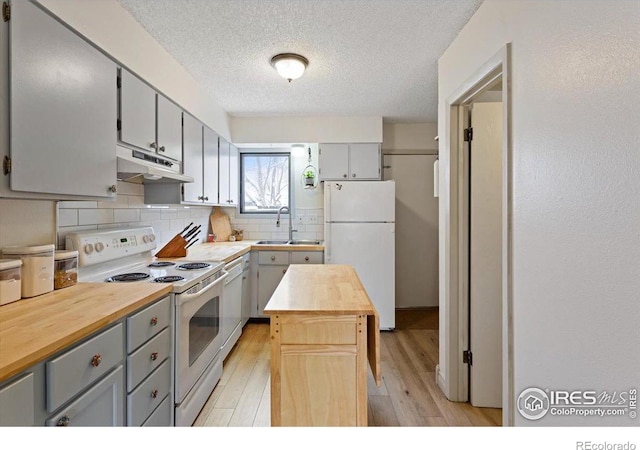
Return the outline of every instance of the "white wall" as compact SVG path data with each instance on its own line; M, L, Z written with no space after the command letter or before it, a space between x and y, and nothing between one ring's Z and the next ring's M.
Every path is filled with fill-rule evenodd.
M260 143L305 142L328 143L357 142L382 142L383 133L382 118L378 117L239 117L231 116L231 129L232 143Z
M145 30L116 0L87 1L83 0L38 0L42 5L131 71L139 76L225 138L230 139L229 119L227 113L215 103L211 97L171 55L155 40Z
M507 43L512 42L511 69L512 191L514 372L516 397L524 388L623 390L638 386L640 335L637 322L640 315L640 161L638 128L640 80L640 12L637 1L522 1L486 0L439 61L439 126L441 171L440 224L440 289L441 311L446 308L450 287L448 264L450 203L447 98ZM547 417L531 423L515 413L516 425L639 425L628 417L612 418ZM448 329L444 313L440 325L440 370L447 366L443 339Z
M383 153L393 153L410 151L429 150L425 153L436 154L438 147L438 142L434 140L438 132L437 127L437 123L383 123L383 138L382 147Z

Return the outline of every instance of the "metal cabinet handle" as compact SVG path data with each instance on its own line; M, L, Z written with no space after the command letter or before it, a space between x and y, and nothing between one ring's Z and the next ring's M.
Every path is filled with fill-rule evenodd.
M158 389L153 389L151 392L151 398L155 399L155 397L156 399L159 393Z
M309 261L309 257L307 255L305 258L305 261L309 262L307 261Z
M245 276L244 275L242 279L245 280L248 278Z
M117 191L117 185L112 185L108 187L108 191L114 193L118 192Z
M283 269L283 274L285 274L287 269Z
M64 427L69 426L71 420L69 416L65 415L66 416L63 416L57 421L56 426Z
M150 148L157 149L157 144L154 142L153 142L149 144Z
M91 364L94 367L98 367L100 364L102 360L101 356L100 354L96 354L92 357Z
M150 358L152 361L156 361L158 357L158 352L152 352L150 356Z
M343 178L347 178L347 174L343 174Z
M204 201L208 201L209 199L209 197L207 196L203 198Z
M158 318L156 317L152 317L150 321L150 323L152 326L156 326L158 323Z
M355 172L354 174L353 172L352 177L354 177L355 179L356 175Z
M161 146L159 149L160 152L165 152L165 146Z
M276 257L275 256L271 256L271 260L274 261L275 261Z
M203 197L202 196L198 196L197 199L199 200L203 200Z

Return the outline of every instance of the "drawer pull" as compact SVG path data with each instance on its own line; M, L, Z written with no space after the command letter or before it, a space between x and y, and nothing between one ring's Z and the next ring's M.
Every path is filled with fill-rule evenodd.
M151 352L150 358L152 361L156 361L158 357L158 352L153 352L152 354Z
M275 256L271 256L271 261L275 261L276 257Z
M102 359L100 354L96 354L92 357L91 364L94 367L98 367L100 364Z
M152 326L156 326L158 323L158 318L156 317L152 317L150 321L150 323Z
M70 422L70 420L69 416L65 415L66 416L61 417L56 424L56 426L63 427L69 426Z
M283 272L284 275L286 273L286 269L283 269L282 273Z
M305 261L309 262L307 261L309 261L309 257L307 255L305 258Z
M156 399L159 393L158 389L153 389L151 392L151 398L155 399L155 397Z

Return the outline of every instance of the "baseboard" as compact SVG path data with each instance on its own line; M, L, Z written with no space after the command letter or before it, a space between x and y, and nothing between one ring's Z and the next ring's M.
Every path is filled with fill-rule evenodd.
M447 393L447 383L441 375L439 364L437 365L436 366L435 371L436 383L446 397L448 398Z

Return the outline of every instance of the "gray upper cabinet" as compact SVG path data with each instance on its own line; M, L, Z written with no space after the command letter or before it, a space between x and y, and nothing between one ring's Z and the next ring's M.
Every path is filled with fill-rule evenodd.
M125 143L144 149L151 151L155 151L157 147L156 142L156 94L153 89L138 78L125 70L121 70L120 81L120 140Z
M111 60L33 2L14 1L11 6L9 75L10 143L11 170L10 175L10 187L13 191L54 194L62 196L104 198L115 196L113 187L116 183L116 144L117 96L115 80L117 68Z
M157 149L159 154L177 161L182 161L182 109L158 93L157 98Z
M239 197L238 193L239 189L239 149L221 137L219 147L219 204L225 206L234 206L238 205Z
M182 109L134 75L121 68L120 79L120 141L126 144L155 153L159 156L182 162Z
M203 127L201 123L188 114L184 114L184 139L183 170L184 174L193 177L194 183L183 183L183 202L203 203Z
M381 179L381 152L379 143L333 143L331 144L320 144L319 165L321 180L349 180L353 181L362 180L377 180Z
M219 137L214 131L204 126L203 171L203 195L205 203L214 204L218 203L219 191L219 157L218 153Z

